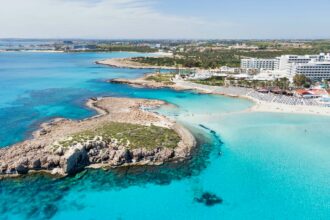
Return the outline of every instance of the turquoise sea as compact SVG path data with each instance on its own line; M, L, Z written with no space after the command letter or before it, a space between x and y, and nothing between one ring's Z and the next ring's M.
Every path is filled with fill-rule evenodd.
M199 147L191 160L181 164L169 164L159 167L126 168L109 171L96 170L83 172L73 177L58 179L48 176L29 176L17 179L0 180L0 219L187 219L330 219L330 134L329 130L330 118L317 116L267 113L252 113L245 110L254 104L246 100L212 95L204 95L191 91L179 92L166 89L159 90L136 88L123 85L105 83L106 79L122 77L136 78L149 71L145 70L118 69L94 64L96 60L112 57L125 57L145 54L129 53L43 53L14 52L12 53L0 53L0 146L3 147L30 138L31 132L37 128L40 123L55 117L63 117L79 119L91 116L96 113L83 106L87 98L95 96L118 96L162 99L173 104L157 111L181 122L192 130L198 139ZM199 198L206 192L213 194L222 199L222 203L211 206L199 202Z

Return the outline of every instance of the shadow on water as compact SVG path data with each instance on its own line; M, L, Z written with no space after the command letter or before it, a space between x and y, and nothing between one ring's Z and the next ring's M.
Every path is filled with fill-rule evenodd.
M169 185L172 181L198 176L207 166L211 155L215 152L219 151L222 142L216 134L206 129L194 128L193 132L197 140L198 145L191 159L183 162L175 163L168 163L161 166L126 167L109 170L86 170L72 177L61 178L59 179L52 176L37 174L14 179L8 179L0 180L0 218L5 217L10 214L18 215L22 218L31 219L48 219L54 216L57 212L59 208L59 204L63 205L66 201L65 198L71 190L78 191L98 191L121 190L133 186L143 186L147 184ZM85 206L77 201L73 204L67 204L71 209L80 210ZM206 202L211 201L215 201L217 197L207 196L203 198Z

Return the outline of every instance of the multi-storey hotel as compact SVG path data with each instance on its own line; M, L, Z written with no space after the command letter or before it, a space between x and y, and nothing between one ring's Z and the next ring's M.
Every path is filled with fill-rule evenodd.
M322 53L318 55L293 56L285 56L280 58L279 67L282 68L287 71L287 73L293 76L293 75L298 74L303 74L307 76L309 78L314 81L318 81L326 79L330 79L330 54L326 54Z
M294 64L291 68L290 72L296 74L303 74L314 81L320 81L326 79L330 79L330 61L320 61L316 62L314 61L310 61L312 62L301 64Z
M255 69L272 70L276 71L283 72L283 76L289 76L293 77L296 74L303 74L312 80L317 81L326 79L330 79L330 53L328 54L322 53L318 55L305 55L301 56L297 55L284 55L280 57L273 59L257 59L253 58L249 59L241 59L241 68L246 69Z
M322 53L319 55L284 55L275 59L277 60L275 63L275 69L283 70L287 70L291 68L292 65L297 64L304 64L312 62L310 61L315 61L319 62L327 60L329 60L330 58L329 54L326 55Z
M273 70L275 69L275 65L276 59L263 59L252 58L248 59L242 59L241 62L241 68L244 69L260 69L269 70Z

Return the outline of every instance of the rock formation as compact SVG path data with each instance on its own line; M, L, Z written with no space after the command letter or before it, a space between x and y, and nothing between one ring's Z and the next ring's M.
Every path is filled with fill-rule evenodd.
M161 115L145 110L147 108L155 108L166 103L161 101L151 100L120 98L105 98L95 99L89 99L87 105L97 110L100 114L91 118L79 121L75 121L63 119L56 119L48 123L42 124L40 129L33 134L34 138L5 148L0 149L0 177L22 174L26 174L32 171L45 171L53 174L68 175L74 174L88 167L93 168L97 168L104 167L108 168L126 165L157 165L169 161L182 160L186 159L190 156L192 149L195 145L195 140L191 133L180 125ZM76 142L69 146L62 146L57 142L63 139L63 137L90 129L92 129L105 122L128 123L148 126L153 125L172 129L178 134L181 139L175 148L171 149L157 146L151 149L147 149L143 146L137 148L131 149L125 144L116 139L111 139L105 140L100 137L95 137L87 140Z

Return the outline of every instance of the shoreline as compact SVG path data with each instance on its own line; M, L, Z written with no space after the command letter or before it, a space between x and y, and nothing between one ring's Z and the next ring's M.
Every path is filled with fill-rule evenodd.
M253 102L255 104L250 108L246 111L253 112L267 112L278 113L301 114L309 114L323 116L330 116L330 108L326 107L319 106L305 105L291 105L273 102L268 102L259 100L253 97L248 94L243 94L228 91L238 89L235 87L220 87L198 84L181 80L173 80L174 85L167 85L162 83L151 81L146 80L146 77L153 74L147 74L141 78L135 79L112 79L107 82L128 84L134 86L146 87L151 88L168 88L180 91L185 90L194 90L201 93L206 94L210 94L221 95L230 97L235 98L242 98L247 99ZM220 88L222 91L215 91Z
M268 102L259 100L247 94L231 94L229 91L228 93L215 91L217 87L201 85L195 83L185 82L187 86L183 87L187 89L191 89L195 90L209 94L222 95L231 97L236 98L242 98L247 99L253 102L255 104L250 108L246 111L253 112L263 112L278 113L301 114L309 114L323 116L330 116L330 108L326 107L319 106L303 105L291 105L273 102ZM227 88L222 87L224 91ZM229 90L233 88L228 87Z
M144 108L157 108L167 103L157 100L103 97L105 98L95 98L89 99L86 103L87 106L97 111L97 115L82 120L76 121L60 118L54 119L49 122L42 123L37 131L33 132L33 138L4 148L0 148L0 178L16 177L22 174L30 174L38 172L47 173L56 176L65 176L77 173L86 169L97 169L101 168L108 169L124 166L134 166L147 165L156 166L168 162L177 162L186 160L190 158L193 150L196 146L196 141L193 135L186 128L172 120L157 113L146 110ZM89 130L95 129L103 123L116 123L129 124L148 127L153 126L171 130L177 134L180 139L175 148L158 147L150 149L147 149L142 146L138 148L128 148L120 142L113 140L109 143L104 140L99 138L87 141L88 145L79 142L66 148L60 147L54 149L54 143L57 143L65 137Z
M108 59L97 61L94 62L97 64L104 65L116 68L138 69L158 69L169 70L173 70L177 69L176 67L160 66L156 66L145 64L140 63L132 61L132 59L130 58L110 58L112 59ZM161 56L165 56L163 55L158 55Z
M254 100L249 97L246 97L249 99L253 101L254 101L255 105L248 109L248 111L253 112L264 112L277 113L298 114L307 114L319 116L330 116L330 108L317 106L308 106L300 105L292 106L284 104L275 103L271 103L259 101Z

